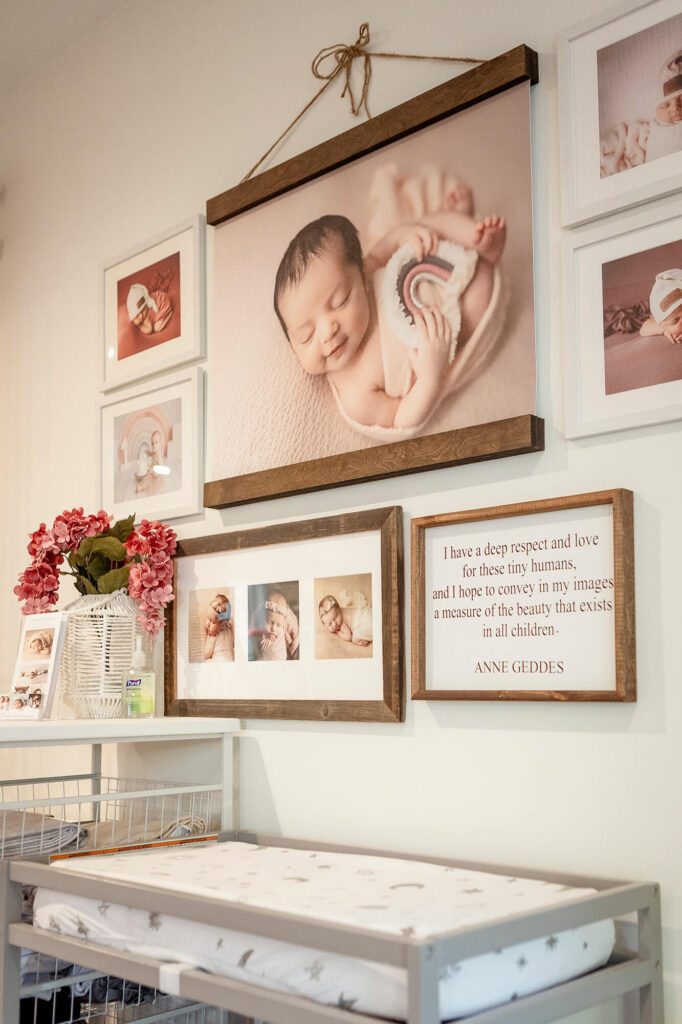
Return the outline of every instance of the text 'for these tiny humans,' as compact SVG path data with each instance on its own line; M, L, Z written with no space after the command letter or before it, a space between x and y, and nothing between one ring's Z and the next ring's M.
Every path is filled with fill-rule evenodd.
M441 644L449 650L449 675L461 678L461 688L504 688L529 685L538 688L564 688L568 676L574 688L603 687L604 673L610 669L612 636L608 620L614 616L614 588L612 522L601 505L593 509L577 509L582 520L570 525L548 512L554 522L543 521L544 516L524 517L525 523L509 522L493 530L471 532L466 540L449 537L433 538L431 565L430 621L428 625L436 678L446 665L438 650ZM512 676L511 682L491 677Z

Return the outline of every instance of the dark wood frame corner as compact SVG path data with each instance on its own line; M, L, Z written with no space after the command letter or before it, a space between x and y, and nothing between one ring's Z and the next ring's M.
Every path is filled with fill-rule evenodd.
M177 629L175 601L170 607L164 638L165 690L165 714L175 716L203 716L328 721L402 722L405 714L403 544L402 507L392 506L247 530L228 532L179 542L176 558L223 552L358 533L376 531L380 534L381 560L383 697L379 700L195 700L178 698L175 649ZM174 591L177 595L177 569L174 573Z
M206 223L215 227L293 189L524 82L534 85L538 80L538 54L523 44L454 78L206 201ZM544 422L536 416L527 414L307 461L207 482L204 488L205 507L222 508L326 488L490 459L544 450Z
M625 489L614 489L549 499L429 516L411 520L411 672L412 698L418 700L574 701L636 702L636 646L635 623L633 491ZM567 510L608 504L613 506L615 673L615 688L607 690L429 690L426 686L426 654L425 533L428 528L561 510Z

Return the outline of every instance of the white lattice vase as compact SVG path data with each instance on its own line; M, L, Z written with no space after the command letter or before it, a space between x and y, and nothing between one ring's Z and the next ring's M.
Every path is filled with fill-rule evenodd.
M78 718L105 718L120 717L122 686L131 663L137 635L141 635L142 631L137 620L139 608L123 589L112 594L83 596L67 606L68 626L60 673L61 700L72 708Z

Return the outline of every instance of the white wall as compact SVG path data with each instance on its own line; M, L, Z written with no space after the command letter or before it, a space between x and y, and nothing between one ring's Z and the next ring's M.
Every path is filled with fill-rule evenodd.
M0 338L4 371L0 381L0 476L2 483L0 670L5 684L11 675L19 617L11 586L26 562L26 533L67 506L98 507L94 413L100 350L100 267L117 253L202 209L206 199L234 185L314 92L309 61L322 45L354 39L359 23L368 18L376 47L396 51L492 56L524 41L540 52L541 81L533 96L538 370L538 408L548 427L545 453L334 490L196 517L178 524L182 536L373 505L401 503L409 516L616 487L635 491L638 703L628 706L458 703L408 704L406 722L399 726L250 722L245 746L245 824L264 830L635 879L658 879L663 887L667 1020L682 1019L682 848L677 787L682 765L682 690L679 684L679 423L571 443L561 436L561 293L555 35L563 27L609 5L610 0L575 0L569 5L536 0L432 0L427 4L374 0L281 4L271 0L134 0L4 100L0 113L0 237ZM375 114L451 76L451 66L376 61L370 103ZM288 157L350 126L350 115L334 87L278 154ZM38 761L35 753L0 761L2 775L22 774Z

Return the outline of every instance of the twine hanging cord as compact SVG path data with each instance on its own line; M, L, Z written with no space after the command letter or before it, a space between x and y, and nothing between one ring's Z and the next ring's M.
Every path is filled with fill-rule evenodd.
M340 75L345 74L345 83L341 98L348 95L352 114L357 117L363 109L369 119L368 95L372 72L372 58L443 61L473 64L484 63L483 59L466 57L452 57L406 54L387 52L369 52L370 32L368 23L363 23L360 27L358 37L354 44L337 44L321 49L312 62L311 70L316 79L324 81L323 85L244 177L241 183L247 181L264 161L323 93ZM353 64L356 59L363 60L363 75L361 92L357 101L353 89L351 78Z

